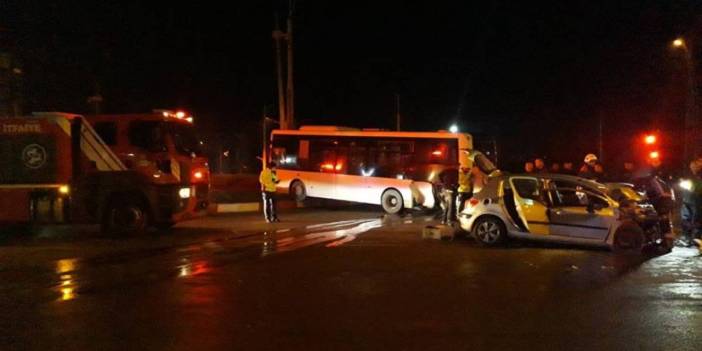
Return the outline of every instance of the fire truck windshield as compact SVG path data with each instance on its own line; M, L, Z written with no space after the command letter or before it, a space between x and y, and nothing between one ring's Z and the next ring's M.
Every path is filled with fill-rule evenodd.
M171 134L176 151L180 154L202 156L202 149L199 141L196 136L192 126L186 125L181 123L169 122L166 123L168 132Z

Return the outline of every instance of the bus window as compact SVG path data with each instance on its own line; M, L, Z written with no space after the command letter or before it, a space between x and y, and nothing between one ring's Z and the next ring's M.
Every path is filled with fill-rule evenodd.
M271 161L276 162L276 163L280 169L299 169L298 158L298 153L299 141L296 136L281 135L276 137L273 143L272 150Z
M431 164L454 165L458 165L457 150L457 144L456 140L440 139L415 139L415 157L412 163L419 164Z
M406 140L396 140L388 139L386 140L380 140L369 143L368 162L368 166L375 170L374 175L380 177L396 178L398 176L404 174L405 167L410 161L412 153L412 141Z
M348 148L347 147L348 153L345 158L346 159L347 167L346 173L351 175L368 176L375 176L375 169L368 163L368 143L359 137L358 139L351 139L347 142Z
M338 142L327 138L311 139L310 142L310 156L308 168L307 170L310 171L328 173L334 173L338 167L337 164L337 159L336 150Z

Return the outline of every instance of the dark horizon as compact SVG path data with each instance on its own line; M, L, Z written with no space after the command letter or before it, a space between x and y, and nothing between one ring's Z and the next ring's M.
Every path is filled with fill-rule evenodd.
M670 41L681 34L694 43L700 23L700 4L692 1L663 3L652 1L545 3L541 6L499 3L404 4L400 1L346 5L300 0L296 2L295 33L296 112L298 124L326 124L384 128L394 128L394 95L401 94L403 129L438 130L457 122L462 131L499 136L506 162L512 166L527 157L544 156L578 163L586 152L597 152L598 119L604 120L605 155L629 157L631 136L644 130L661 129L674 141L684 114L686 72L679 54L670 49ZM24 111L55 110L89 113L86 98L98 90L104 98L104 113L145 112L155 108L183 108L195 113L198 125L212 138L216 135L241 146L254 144L260 138L259 123L264 106L274 115L276 100L274 54L271 36L274 12L287 13L287 1L270 1L263 4L241 3L231 9L209 5L171 5L111 3L5 3L0 10L0 27L6 28L3 41L18 55L24 72Z

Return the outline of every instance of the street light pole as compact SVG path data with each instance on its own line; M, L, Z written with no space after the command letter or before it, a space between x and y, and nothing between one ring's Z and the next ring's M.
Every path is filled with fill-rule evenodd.
M288 129L293 128L295 119L294 106L293 62L293 20L294 4L293 0L290 0L289 5L289 12L287 20L287 66L287 95L286 99L287 105L286 124L281 124L281 129Z
M677 38L671 43L674 48L682 50L685 59L687 78L687 88L686 109L684 119L683 142L683 154L684 156L683 165L690 161L692 157L698 157L700 150L697 142L699 130L697 118L697 105L696 103L697 91L695 75L695 66L694 61L689 44L682 38Z

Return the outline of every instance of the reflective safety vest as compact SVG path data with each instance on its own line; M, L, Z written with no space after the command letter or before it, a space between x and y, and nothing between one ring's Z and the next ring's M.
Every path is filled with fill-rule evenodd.
M262 191L269 192L276 192L276 185L278 181L276 174L269 168L266 168L261 171L259 178L259 181L261 185Z
M468 172L459 171L458 184L459 182L458 191L459 192L471 192L472 190L472 175L470 171Z

